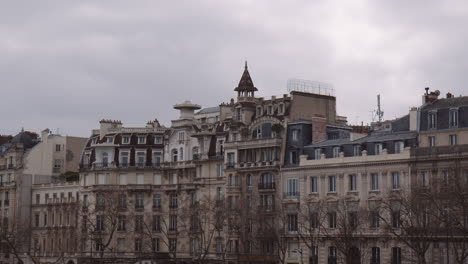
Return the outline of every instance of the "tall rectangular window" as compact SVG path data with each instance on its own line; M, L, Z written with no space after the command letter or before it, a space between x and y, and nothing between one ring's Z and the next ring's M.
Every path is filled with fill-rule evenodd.
M360 145L357 145L353 146L353 156L361 156L361 147Z
M457 145L457 140L458 142L457 138L457 135L449 135L449 141L450 145Z
M317 148L316 150L315 148L315 160L320 160L321 158L322 150L321 148Z
M337 217L336 212L329 212L328 215L328 220L329 228L336 228L337 220L336 215Z
M329 192L336 192L336 176L330 176L328 177L329 187Z
M399 172L392 172L392 178L391 176L392 180L392 189L399 189L400 187L400 176Z
M425 187L428 186L429 182L429 178L428 171L421 171L420 174L420 179L421 185Z
M432 147L436 146L436 140L435 136L428 136L428 143L429 147Z
M429 112L428 115L428 128L431 129L435 129L437 126L437 113L435 112Z
M401 252L401 248L397 247L393 247L392 249L391 258L391 264L401 264L402 262Z
M450 109L449 116L449 127L452 128L457 128L458 126L458 109Z
M288 231L291 232L297 232L298 230L298 219L297 214L288 214Z
M299 180L296 178L292 178L294 179L287 179L287 191L286 196L289 197L297 197L299 194Z
M138 173L137 175L136 173L136 178L137 182L135 183L140 184L144 184L144 174L142 174Z
M144 208L144 194L142 193L137 193L136 196L135 203L135 207L136 209L140 209Z
M372 247L371 252L371 264L380 264L380 248L378 247Z
M144 152L137 152L136 163L137 167L141 168L145 166L145 161L146 153Z
M378 228L380 225L380 214L378 210L374 210L370 212L370 227L373 228Z
M294 141L298 141L299 139L299 130L295 129L293 130L292 131L292 140Z
M329 247L328 250L328 264L336 264L337 262L337 251L336 247Z
M314 177L310 177L310 184L311 192L314 193L318 192L318 177L316 176L312 176Z
M156 185L161 185L161 174L154 174L153 177L153 184Z
M378 143L376 144L375 145L375 155L381 155L383 152L383 145L382 143Z
M177 231L177 215L170 215L169 218L169 231Z
M395 228L400 228L400 211L392 211L392 227Z
M120 163L121 167L128 167L129 163L129 152L121 152L120 155L120 160L121 158Z
M136 215L135 218L135 232L142 232L143 230L144 222L143 215Z
M126 229L126 216L124 215L120 215L119 214L118 219L117 231L125 231Z
M162 156L161 152L154 152L153 155L153 165L156 167L160 167L161 162L162 158Z
M218 164L216 165L217 177L222 177L223 175L223 168L222 164Z
M122 185L126 185L127 183L127 174L120 174L119 177L119 184Z
M161 195L159 194L153 194L153 208L157 209L161 208Z
M333 158L338 158L339 156L340 151L340 147L333 147Z
M399 153L403 152L404 148L404 142L402 141L399 141L395 142L395 153Z
M371 190L379 190L379 177L378 173L372 173L371 176Z
M356 191L357 189L357 176L353 174L351 175L349 175L349 191Z
M153 215L152 227L152 231L157 231L155 232L161 231L161 216L159 215Z

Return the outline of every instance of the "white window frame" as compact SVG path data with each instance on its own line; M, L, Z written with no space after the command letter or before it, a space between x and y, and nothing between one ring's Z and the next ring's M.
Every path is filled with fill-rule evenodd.
M354 145L353 148L353 156L361 156L361 145Z
M381 143L376 143L375 146L375 155L381 155L383 152L383 144Z
M404 149L404 141L396 141L395 144L395 153L402 153Z
M334 148L333 146L333 158L339 158L340 151L340 147L339 146L335 146Z
M393 172L391 173L392 189L395 190L400 189L400 173L398 172Z
M315 156L315 160L320 160L321 158L322 150L321 148L317 148L314 150Z
M380 177L379 173L371 173L370 175L371 181L371 185L370 187L372 191L376 191L380 190Z
M122 144L130 144L131 138L131 136L125 135L126 136L122 136Z
M452 128L457 128L458 126L459 117L459 113L458 108L453 108L449 110L449 127Z
M428 143L429 147L435 147L436 145L436 136L428 136Z
M311 193L318 193L318 177L316 176L311 176L310 179L310 189Z
M114 137L112 136L108 136L106 140L106 143L111 144L113 144L114 141Z
M450 134L452 135L449 135L449 145L453 146L458 144L458 135L454 134Z
M162 175L158 173L155 173L153 176L153 184L156 185L161 185L162 183Z
M429 172L427 171L420 171L419 176L420 174L420 180L421 186L425 187L429 186Z
M128 180L128 175L126 173L123 173L119 174L119 184L122 185L126 185L128 183L127 178Z
M136 176L136 184L140 185L144 184L144 174L142 173L137 173Z
M136 143L141 144L146 144L146 140L147 136L138 136L138 142Z
M349 184L349 191L357 191L357 175L355 174L350 174L349 176L348 174Z
M328 176L328 192L335 192L337 191L336 187L337 189L336 176L334 175L330 175L332 176Z
M436 129L437 127L437 111L432 111L428 112L428 129Z

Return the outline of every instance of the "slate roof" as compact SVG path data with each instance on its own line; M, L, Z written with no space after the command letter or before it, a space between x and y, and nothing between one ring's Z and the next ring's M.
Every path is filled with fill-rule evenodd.
M351 144L360 144L368 142L383 142L388 141L403 140L412 139L417 137L417 132L404 132L392 133L378 132L374 132L374 133L362 138L352 141L351 142L349 138L339 139L327 140L305 146L307 148L323 147L330 146L337 146Z
M422 107L422 110L428 110L446 108L457 107L464 106L468 106L468 96L464 96L460 97L448 98L439 99L433 102Z
M218 106L216 107L212 107L204 108L197 112L196 115L203 114L215 113L220 111L220 107Z
M254 85L249 73L247 63L246 61L245 68L245 69L238 85L239 86L235 88L234 91L258 91L258 90Z

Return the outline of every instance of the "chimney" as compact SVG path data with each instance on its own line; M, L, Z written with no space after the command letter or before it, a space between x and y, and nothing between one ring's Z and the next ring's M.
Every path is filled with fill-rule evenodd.
M452 98L453 98L453 96L449 91L446 95L446 97L447 99Z
M416 107L412 107L410 110L409 115L409 130L412 131L416 131L417 129L417 123L418 109Z
M440 91L438 90L433 91L435 92L430 92L429 94L429 87L427 87L425 88L426 92L423 96L423 104L430 102L436 101L437 100L439 95L440 95Z
M42 131L41 132L41 140L43 141L47 139L50 132L51 131L47 128Z

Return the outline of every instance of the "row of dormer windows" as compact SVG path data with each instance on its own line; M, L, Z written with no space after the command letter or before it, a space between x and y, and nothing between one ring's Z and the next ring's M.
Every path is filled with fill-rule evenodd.
M276 108L273 104L268 104L266 107L266 114L269 115L273 115L276 109L279 115L283 115L285 111L285 108L284 103L280 103ZM257 106L256 111L256 117L264 115L264 107L262 106Z
M137 136L137 144L147 144L147 136L145 135L141 135ZM121 140L121 144L130 144L131 142L131 135L122 135ZM104 142L108 144L114 144L115 138L114 136L106 136L106 138ZM161 136L155 136L154 139L154 144L162 144L163 142L163 137ZM93 139L92 137L92 145L94 145L98 143L98 137L94 137Z

